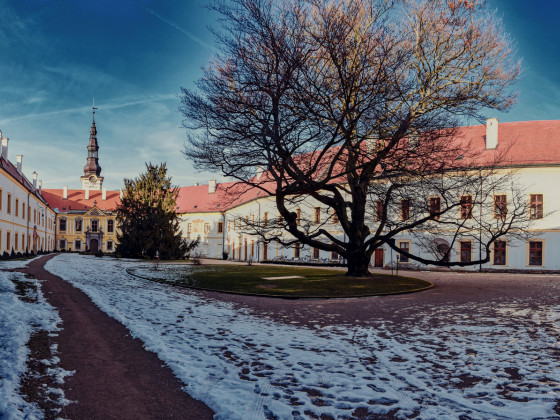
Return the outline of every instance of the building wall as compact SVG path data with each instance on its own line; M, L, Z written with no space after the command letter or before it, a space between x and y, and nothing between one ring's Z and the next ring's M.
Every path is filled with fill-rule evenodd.
M527 205L527 217L529 217L529 203L531 194L543 194L543 218L533 220L528 231L531 237L527 240L514 239L511 235L504 238L506 245L506 253L505 264L495 264L493 249L490 262L480 265L460 267L465 270L492 269L534 270L560 270L560 195L557 191L560 183L560 166L518 168L513 182L524 187ZM193 239L200 235L202 240L200 250L203 256L214 258L221 258L222 248L228 253L230 259L243 260L250 258L260 261L264 259L264 246L257 236L247 234L241 226L244 220L261 220L267 212L269 220L279 216L272 198L260 198L238 206L221 213L215 212L183 213L181 226L184 238ZM284 258L290 260L295 259L294 246L287 247L274 243L269 243L267 252L269 260ZM422 250L415 237L408 232L404 232L396 237L397 245L406 241L411 252L427 258L431 254ZM530 242L542 242L542 264L530 264ZM303 217L312 220L315 207L321 207L319 203L309 199L299 205ZM383 265L397 265L397 254L386 245L383 249ZM324 227L337 237L343 239L344 234L339 224L327 223ZM451 261L459 261L461 252L460 243L452 244ZM301 247L300 258L313 259L313 250L306 245ZM400 267L430 268L434 266L426 266L410 260L409 262L399 262ZM332 260L334 256L329 252L320 250L318 257L322 261ZM473 242L471 250L471 260L478 259L479 249L477 244ZM324 206L321 210L321 217L329 218L328 211ZM218 234L218 222L224 223L224 232ZM441 237L452 243L451 237L442 232ZM191 226L191 232L187 233L189 222ZM492 218L494 214L489 214L484 217ZM205 225L209 231L203 230ZM496 194L503 193L496 190Z
M39 197L38 193L29 190L17 180L4 168L0 168L0 252L20 252L33 251L33 232L35 225L37 229L37 250L53 250L55 234L55 213Z
M117 227L116 216L111 213L98 212L103 214L91 215L91 210L86 213L61 213L57 214L57 240L56 249L60 250L84 252L89 249L89 244L86 243L86 233L88 229L92 230L94 221L97 221L97 228L96 232L100 230L103 232L103 238L99 248L104 252L110 253L115 251L117 240ZM112 221L113 226L111 230L109 225ZM78 228L81 223L81 229Z

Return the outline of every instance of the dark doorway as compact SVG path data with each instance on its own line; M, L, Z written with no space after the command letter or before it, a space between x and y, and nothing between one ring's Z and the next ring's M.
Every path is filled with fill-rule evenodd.
M384 253L383 249L379 248L374 250L374 267L383 267L384 265Z
M91 253L96 253L98 250L99 244L97 239L91 239L89 248Z

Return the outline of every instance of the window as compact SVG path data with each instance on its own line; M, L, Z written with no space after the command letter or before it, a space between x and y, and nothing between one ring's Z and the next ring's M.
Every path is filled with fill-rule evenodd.
M409 219L410 217L410 199L403 199L401 202L401 219L404 221Z
M12 194L8 193L7 198L7 213L10 214L11 214L11 195Z
M405 252L410 253L410 242L408 241L399 241L398 245L401 250ZM408 263L409 261L409 257L403 254L400 254L399 257L401 258L398 260L402 263Z
M75 239L75 245L74 247L76 251L80 251L82 246L82 244L81 240L77 239L76 241Z
M338 215L334 209L333 208L332 217L332 223L339 223L339 220Z
M6 234L6 248L9 252L11 249L11 233L9 230Z
M301 252L301 244L298 242L294 244L293 253L293 257L296 258L300 258Z
M18 251L19 241L19 235L17 231L15 234L15 251Z
M268 212L265 212L263 216L263 227L266 228L267 228L268 224Z
M66 218L61 218L59 221L59 231L64 232L66 232Z
M91 228L92 232L96 232L98 231L99 221L96 219L92 219L91 222Z
M25 219L25 210L26 208L25 203L22 203L22 218Z
M315 207L314 210L314 222L315 224L319 224L321 221L321 208L319 207Z
M339 260L340 256L339 255L336 251L331 251L331 260Z
M189 223L187 225L187 232L189 235L192 231L192 225L193 224Z
M16 217L19 216L19 200L17 197L15 200L15 215Z
M438 213L440 213L441 209L441 198L439 197L431 197L429 200L429 204L428 209L430 216L432 216L434 220L439 220L440 217Z
M36 219L37 219L36 217L37 213L36 209L34 209L33 214L34 215L33 218L34 219L33 222L36 223Z
M251 258L254 258L254 254L255 246L254 241L251 241Z
M473 204L472 200L472 196L468 195L463 195L460 199L460 218L463 219L470 219L473 217L472 214Z
M114 221L113 219L109 219L107 223L107 229L108 233L113 233L114 231Z
M461 242L460 243L460 262L471 262L472 252L472 243L468 241L463 241Z
M317 260L318 259L320 258L320 252L319 248L314 248L316 247L312 248L312 258Z
M530 197L530 219L539 219L543 218L543 195L541 194L531 194Z
M508 210L507 209L507 196L505 195L495 195L494 198L494 218L503 220L506 218Z
M217 228L217 232L219 233L223 233L223 222L218 222Z
M529 266L543 266L543 241L529 241Z
M61 239L59 242L59 249L62 250L66 249L66 241L65 239Z
M278 226L281 227L283 226L284 222L283 216L279 214L278 217Z
M494 243L494 247L493 264L496 265L506 265L506 242L504 241L495 241Z
M204 226L204 233L207 234L210 232L210 225L209 223L205 223Z
M81 218L77 218L79 219L75 219L75 231L78 232L82 232L82 226L83 222Z
M383 217L383 202L381 201L376 201L375 204L375 220L377 221L381 221Z
M4 190L0 189L0 210L2 210L2 206L3 202L2 204L3 198L3 191Z
M301 210L298 208L296 211L296 224L299 225L300 225L301 221Z
M108 252L112 252L113 250L113 241L107 241L106 248Z

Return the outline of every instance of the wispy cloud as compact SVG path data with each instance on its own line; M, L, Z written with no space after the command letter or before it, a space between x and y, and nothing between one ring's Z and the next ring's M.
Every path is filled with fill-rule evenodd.
M158 95L129 100L125 100L124 102L109 103L105 105L98 105L98 109L105 109L110 110L123 108L131 106L148 104L163 101L174 100L178 99L176 94L161 94L163 95ZM7 123L21 120L68 114L82 113L91 111L91 106L84 106L82 107L78 107L52 111L36 113L31 113L10 118L0 120L0 126Z
M216 52L217 48L207 43L195 35L190 32L186 30L176 23L162 16L153 10L136 0L129 0L153 16L170 26L182 33L203 47Z

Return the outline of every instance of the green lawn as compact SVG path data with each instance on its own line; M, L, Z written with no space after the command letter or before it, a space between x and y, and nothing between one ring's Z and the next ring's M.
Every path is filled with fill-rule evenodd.
M204 265L200 266L186 265L162 265L156 270L151 267L138 267L127 270L132 274L148 279L186 287L198 288L224 292L300 298L301 297L354 297L409 292L430 288L432 284L423 280L407 277L395 276L388 274L375 274L368 278L355 278L344 276L345 270L329 270L305 267L296 267L265 265ZM286 277L297 276L299 278L278 279L264 279L272 277Z

